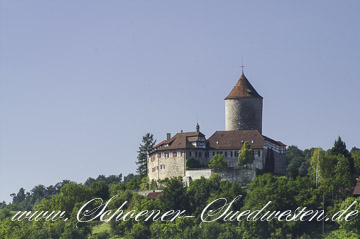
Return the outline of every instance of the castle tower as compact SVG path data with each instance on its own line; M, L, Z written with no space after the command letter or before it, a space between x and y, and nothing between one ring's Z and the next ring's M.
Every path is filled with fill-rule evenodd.
M240 130L257 130L262 134L262 118L263 98L258 94L254 88L247 79L243 72L233 89L225 99L225 131Z

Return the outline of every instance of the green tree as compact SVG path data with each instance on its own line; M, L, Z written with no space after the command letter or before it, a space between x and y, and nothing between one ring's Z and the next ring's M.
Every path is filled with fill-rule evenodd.
M90 185L90 189L94 197L102 198L104 200L108 200L109 198L109 187L105 182L101 181L98 181L94 182Z
M145 190L149 189L149 178L147 177L143 177L141 180L140 189Z
M289 180L285 177L277 177L270 174L264 174L255 178L248 186L248 191L242 211L246 210L250 210L252 211L261 209L266 204L271 201L266 210L271 211L276 211L295 210L298 206L294 197L300 188L297 188L297 186L293 180ZM291 227L295 225L284 222L280 222L276 220L268 221L256 220L258 221L251 221L244 220L239 223L241 234L242 232L241 238L286 238L286 234L290 233L294 233L292 238L296 238L295 235L304 232L304 228L301 228L305 222L297 223L297 229Z
M340 229L343 229L357 233L360 233L360 218L357 214L357 216L353 216L350 218L352 219L347 221L343 218L339 220L336 220L340 227ZM349 211L353 211L356 210L360 211L360 199L354 198L355 197L350 197L341 203L340 210L346 210L354 201L356 202L351 208Z
M354 160L351 156L350 152L346 149L346 145L345 142L343 142L340 136L339 136L337 140L335 140L334 145L329 151L330 154L335 156L342 155L349 161L350 170L350 174L354 174L355 173L354 166Z
M358 239L359 237L359 235L357 233L343 229L338 229L340 230L335 230L330 232L325 238L326 239Z
M203 209L207 204L207 201L209 197L212 190L214 190L218 191L219 187L213 188L213 186L210 180L203 178L205 177L200 177L202 178L196 180L190 181L190 185L187 189L191 210L194 214L199 215ZM211 178L213 175L212 173Z
M160 196L161 205L164 207L164 210L186 210L188 207L188 199L186 191L186 187L183 183L181 177L177 178L172 178L167 181L163 190L163 192Z
M141 222L139 222L134 224L133 225L131 229L130 233L128 233L125 237L125 239L145 239L150 238L150 232L148 226Z
M308 174L309 161L306 157L304 152L309 150L303 150L305 151L300 150L297 146L292 145L287 148L286 152L287 170L286 168L287 176L288 176L294 179L299 175L304 176ZM311 158L311 155L308 157Z
M329 154L336 155L340 154L345 156L346 158L349 154L349 152L346 148L346 146L345 142L343 142L340 136L339 136L337 140L335 140L334 145L329 151L331 153Z
M142 177L147 175L147 156L151 151L156 142L156 140L154 140L153 135L149 133L145 133L147 134L142 138L142 144L140 144L136 163L138 167L137 169L137 173Z
M310 161L310 164L312 168L312 176L316 181L316 176L317 174L318 182L321 183L328 182L328 180L332 180L335 173L335 170L337 162L337 158L334 156L330 155L320 148L316 148L318 149L315 149L312 157Z
M245 141L240 151L239 150L238 162L239 166L247 165L252 163L254 160L254 154L250 146L250 144L246 141Z
M151 236L151 238L164 239L182 239L187 237L184 237L183 233L186 228L190 228L195 224L195 220L192 218L188 218L182 217L184 218L178 218L174 221L170 221L162 222L159 220L154 223L150 226Z
M343 198L347 196L351 196L352 191L355 184L355 179L351 173L350 172L350 163L347 158L346 158L342 155L339 154L337 157L337 164L335 170L335 187L337 192L339 192L340 196Z
M354 166L355 176L358 177L360 176L360 152L356 151L357 150L352 150L351 155L352 159L353 157L354 162Z
M224 154L216 154L211 158L209 162L208 167L217 170L222 170L227 168L227 163L224 158Z
M11 194L11 195L13 198L13 203L18 204L22 202L26 199L25 189L24 188L20 188L19 192L16 194Z
M320 148L315 149L310 162L311 166L311 176L315 182L317 176L318 186L322 192L329 196L330 195L334 198L335 196L343 198L351 195L352 189L355 183L355 178L351 171L351 162L344 155L340 153L336 155L328 153L332 151L325 152Z
M186 162L186 169L200 168L200 164L198 160L191 158L189 159L187 159Z

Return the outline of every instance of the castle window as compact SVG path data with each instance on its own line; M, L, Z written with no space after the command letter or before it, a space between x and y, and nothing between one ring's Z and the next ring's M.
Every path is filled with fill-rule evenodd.
M254 143L254 140L251 140L251 143Z
M231 162L229 165L230 168L233 168L234 166L233 162L232 164Z
M180 155L181 156L183 156L183 152L181 150Z
M227 155L227 151L224 152L225 157L227 157L228 153Z
M216 141L216 144L219 144L219 141Z
M202 153L200 151L198 156L201 157L202 157Z
M233 151L230 151L230 157L233 157Z
M160 158L161 156L161 154L159 152L157 155L157 158Z
M226 144L230 144L230 140L229 139L226 143Z
M173 157L177 157L177 152L173 152Z

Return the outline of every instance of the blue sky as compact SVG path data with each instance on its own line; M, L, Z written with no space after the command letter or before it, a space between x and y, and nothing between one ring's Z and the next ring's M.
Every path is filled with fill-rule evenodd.
M134 172L138 146L145 132L151 132L159 142L164 139L167 132L194 131L197 119L202 131L208 138L215 131L224 129L224 99L239 78L243 58L247 78L264 98L263 134L289 145L296 145L303 149L315 146L329 148L340 134L349 148L360 145L359 111L360 27L360 1L112 1L24 1L0 1L0 201L12 199L8 195L22 187L28 190L39 184L50 185L65 179L83 182L89 177Z

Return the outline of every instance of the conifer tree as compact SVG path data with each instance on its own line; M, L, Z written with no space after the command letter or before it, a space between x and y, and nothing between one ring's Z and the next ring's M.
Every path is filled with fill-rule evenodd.
M156 140L154 140L153 135L149 133L145 133L147 134L142 138L142 144L140 144L138 152L137 161L136 163L138 167L137 169L137 173L142 177L143 177L147 175L147 155L152 149L156 142Z
M349 161L350 168L349 169L351 174L354 175L355 173L354 164L354 160L351 155L349 151L347 150L345 142L343 142L340 136L339 136L337 140L335 140L334 145L329 151L330 153L331 154L335 156L342 155ZM357 174L356 176L358 176Z

